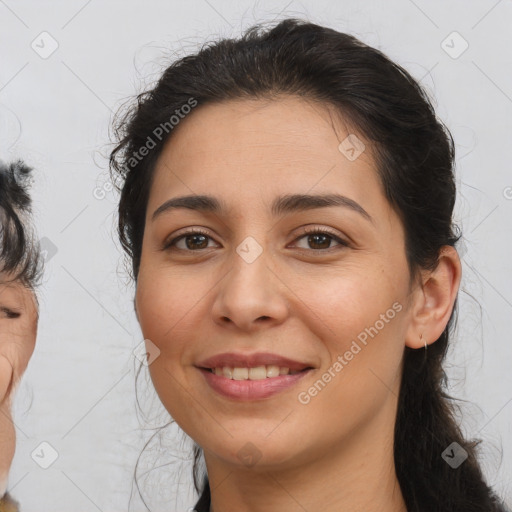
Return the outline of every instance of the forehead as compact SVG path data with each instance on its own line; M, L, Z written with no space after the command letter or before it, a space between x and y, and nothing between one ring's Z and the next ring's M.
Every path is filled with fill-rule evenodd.
M33 289L29 288L19 279L13 279L13 275L0 272L0 308L5 307L14 308L19 311L26 309L32 311L39 310L39 305L37 296Z
M14 274L0 271L0 296L8 292L13 293L18 293L25 287L21 280L15 278Z
M155 170L148 208L153 210L171 196L209 193L223 198L236 209L241 209L251 201L269 199L275 195L294 193L329 193L335 191L349 196L359 203L373 202L373 209L382 210L388 207L377 174L371 143L342 117L326 105L291 96L286 96L276 100L234 100L197 107L175 127L158 160ZM344 151L354 136L364 144L364 149L356 159L350 159Z

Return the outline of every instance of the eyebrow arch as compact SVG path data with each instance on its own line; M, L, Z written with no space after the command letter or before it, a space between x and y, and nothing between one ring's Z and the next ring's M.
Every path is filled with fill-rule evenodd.
M4 306L0 306L0 312L4 313L6 314L8 318L17 318L21 316L21 313L13 310Z
M348 208L358 213L367 220L373 223L373 219L359 203L345 196L338 194L315 195L303 194L278 196L273 202L271 207L271 211L274 216L295 212L306 211L314 209L335 206ZM190 195L173 198L168 200L155 210L152 216L152 222L163 213L175 209L184 208L198 211L225 214L228 210L227 206L224 201L218 199L212 196L204 195Z

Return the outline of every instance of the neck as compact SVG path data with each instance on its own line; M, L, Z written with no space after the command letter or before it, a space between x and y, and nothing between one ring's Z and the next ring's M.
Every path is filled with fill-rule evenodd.
M370 423L356 429L353 433L341 440L337 446L331 446L324 452L314 449L287 465L286 469L256 464L251 468L229 464L209 453L205 454L211 493L211 512L223 512L233 510L240 512L269 512L319 510L326 512L361 512L407 512L395 471L393 451L393 436L396 407L396 398L390 392L390 399L394 404L386 404Z

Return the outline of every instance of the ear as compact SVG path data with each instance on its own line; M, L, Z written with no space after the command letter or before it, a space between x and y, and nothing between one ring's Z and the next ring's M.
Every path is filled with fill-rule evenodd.
M455 248L451 246L443 246L440 252L438 265L434 271L430 271L423 274L421 287L415 292L411 312L411 321L406 332L405 343L409 348L419 349L424 347L425 343L429 344L435 342L442 334L450 318L460 285L462 269L459 257Z

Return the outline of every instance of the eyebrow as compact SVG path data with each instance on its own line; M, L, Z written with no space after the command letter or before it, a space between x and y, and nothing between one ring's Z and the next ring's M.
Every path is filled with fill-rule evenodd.
M348 208L356 212L362 216L367 220L373 223L373 219L359 203L345 196L338 194L315 195L303 194L295 194L277 197L273 202L271 208L271 213L275 216L296 212L306 211L326 207L341 207ZM204 212L220 214L225 214L228 210L227 206L225 202L212 196L204 195L190 195L173 198L168 200L155 210L152 216L152 221L165 212L181 208Z

